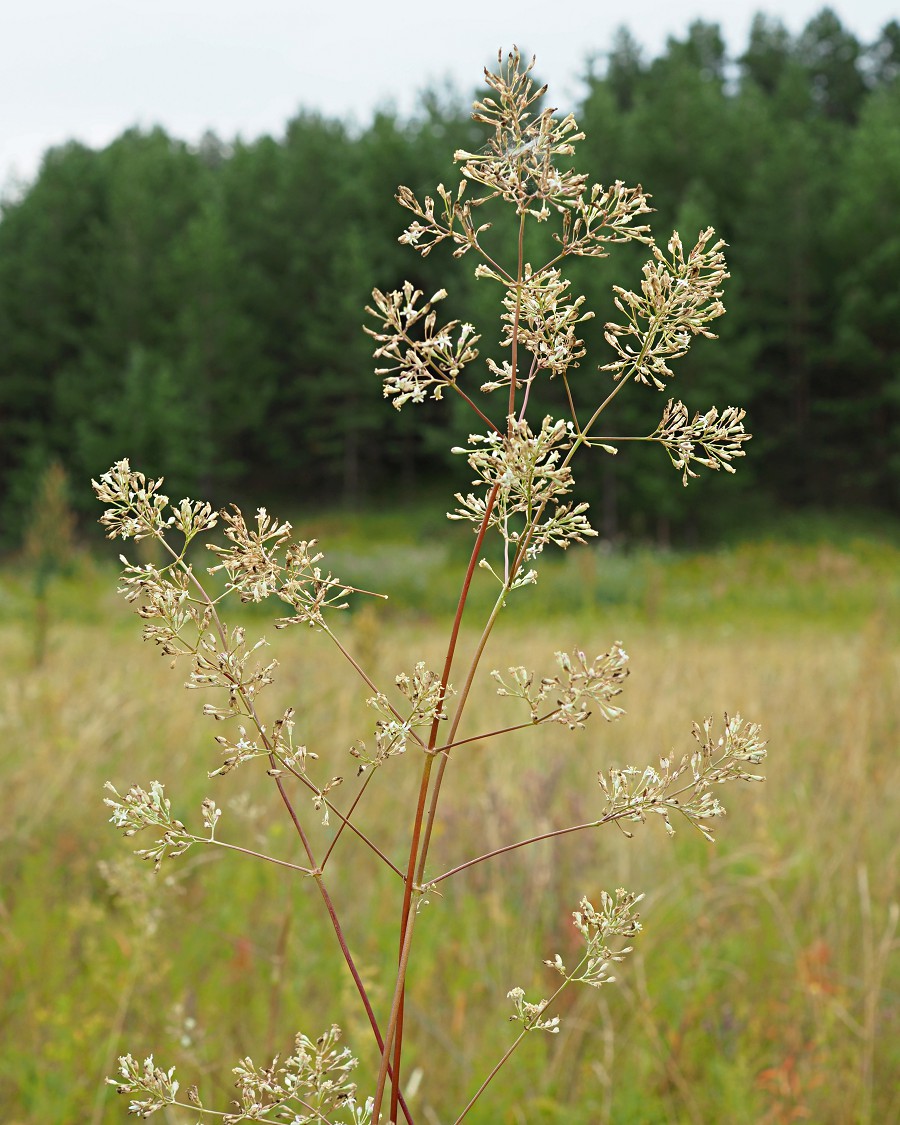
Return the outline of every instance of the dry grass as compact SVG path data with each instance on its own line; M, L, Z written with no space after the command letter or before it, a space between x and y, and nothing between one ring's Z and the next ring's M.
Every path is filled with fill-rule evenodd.
M900 645L889 599L884 611L836 623L767 616L757 629L743 620L737 644L732 618L673 621L651 603L656 625L595 608L575 618L510 626L490 652L487 667L516 663L549 670L553 650L575 642L598 652L620 638L633 658L623 720L572 735L540 728L456 753L431 872L533 831L591 818L600 804L595 771L611 764L646 764L671 748L688 750L691 720L728 710L762 723L771 745L766 785L723 794L730 813L711 848L686 826L670 842L656 823L638 827L631 841L613 827L568 839L548 850L526 849L466 872L425 910L411 989L409 1070L424 1071L418 1102L425 1122L437 1122L470 1091L509 1040L505 992L516 983L539 993L549 986L540 958L568 948L568 913L582 895L619 885L647 892L637 960L623 967L618 984L572 1000L560 1037L526 1045L496 1093L472 1119L485 1122L747 1122L888 1123L900 1120L894 1080L900 1065L900 1002L895 905L900 899ZM267 781L245 771L208 783L204 772L216 764L211 728L197 717L197 696L178 690L178 675L136 641L136 626L118 627L125 611L108 600L95 607L94 620L57 622L45 666L32 670L26 630L8 623L0 632L3 817L0 906L2 1067L0 1109L7 1123L121 1121L124 1109L100 1084L116 1051L155 1049L209 1087L226 1085L229 1059L278 1050L297 1025L313 1032L338 1017L365 1057L365 1025L342 1009L353 999L331 954L327 928L309 888L240 858L187 857L162 880L146 879L137 862L125 869L136 891L129 902L101 877L97 862L127 859L128 846L103 824L101 782L165 781L185 821L209 791L224 807L223 832L292 859L290 838L278 820L270 825ZM297 706L299 736L350 776L346 749L369 725L364 686L352 683L326 641L300 632L286 635L277 693ZM372 875L365 852L350 843L330 875L357 958L383 1004L396 940L386 877ZM386 678L418 658L435 661L443 636L431 622L398 619L384 629L363 613L352 625L357 650ZM407 829L404 785L414 783L408 759L388 765L364 821L400 858ZM483 683L463 734L504 724L510 706ZM661 596L691 602L685 582L669 569ZM145 923L150 910L162 911L157 933L147 936Z

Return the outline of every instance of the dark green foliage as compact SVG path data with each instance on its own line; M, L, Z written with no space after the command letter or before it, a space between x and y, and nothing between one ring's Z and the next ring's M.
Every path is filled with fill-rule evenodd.
M217 500L244 488L355 505L385 492L413 494L445 467L445 434L464 403L424 404L417 419L387 408L361 327L370 288L396 288L407 276L428 294L440 286L429 259L415 261L396 244L407 217L391 198L401 182L420 192L449 177L448 151L481 147L481 131L468 120L468 98L434 89L410 122L380 112L362 132L308 113L294 118L282 138L227 145L209 135L193 148L162 133L130 130L100 153L74 143L50 151L30 189L0 207L0 527L6 547L20 536L22 503L48 460L59 457L74 481L98 474L126 451L154 474L166 472L173 492L199 490ZM862 44L826 8L795 38L777 21L757 16L745 52L732 64L717 25L697 21L656 60L646 60L628 30L618 31L606 58L590 63L578 117L588 136L577 163L599 181L641 182L653 193L655 234L661 243L677 225L687 244L710 222L728 240L731 273L720 347L697 346L683 362L682 393L691 410L745 403L755 439L737 477L747 493L781 504L896 506L900 500L900 245L896 217L900 208L900 23L890 22L874 44ZM660 451L629 447L614 461L599 458L593 493L596 524L609 536L632 532L667 538L670 528L698 528L719 480L699 481L684 491L678 478L640 473L639 461ZM642 248L628 245L575 274L598 318L586 327L591 349L572 387L609 378L596 367L608 359L601 326L612 313L610 283L638 284ZM446 309L483 331L482 352L497 356L499 329L482 311L490 304L489 284L461 269ZM653 430L667 397L637 386L618 399L609 417L627 433ZM502 244L510 235L500 227L490 235Z

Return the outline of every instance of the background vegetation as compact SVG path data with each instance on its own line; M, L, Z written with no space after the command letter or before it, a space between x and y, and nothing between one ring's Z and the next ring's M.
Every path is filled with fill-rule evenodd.
M450 152L484 143L468 116L471 98L433 90L410 121L381 112L361 132L302 111L280 136L230 144L209 136L194 147L156 130L130 130L101 152L73 143L48 152L36 181L0 209L0 527L7 546L17 541L39 467L56 457L74 480L86 481L126 454L152 476L165 473L173 494L202 492L216 501L255 493L261 482L282 481L283 491L353 504L386 493L410 497L438 475L469 472L445 452L458 421L450 404L424 407L415 423L384 407L360 323L370 288L394 288L408 275L430 294L439 284L430 260L415 262L395 241L406 220L392 196L399 182L426 191L447 175ZM730 512L766 518L773 505L896 508L900 499L900 68L900 22L889 23L874 44L861 44L827 8L795 39L778 23L759 16L741 58L730 60L717 26L699 22L650 62L623 30L602 63L587 66L583 103L574 109L589 139L580 148L580 163L600 181L643 182L653 193L655 230L715 228L731 244L722 345L697 349L685 360L690 407L741 402L757 441L736 482L702 481L685 492L674 476L640 471L659 450L639 450L606 465L593 488L605 535L704 536ZM644 249L621 247L609 268L586 271L582 286L597 314L583 380L597 379L596 365L608 359L601 326L612 312L610 282L634 285ZM482 309L489 294L461 270L447 309L493 334ZM651 432L660 410L650 395L615 407L625 433Z
M900 542L846 524L836 547L833 526L806 523L795 536L741 542L704 554L575 549L554 565L547 559L535 595L554 586L566 612L537 614L492 642L491 666L544 666L547 653L567 639L599 648L620 637L633 659L622 722L594 731L510 735L500 753L460 755L434 855L435 871L512 838L592 816L594 771L690 748L690 721L728 708L760 721L771 742L766 784L733 794L714 847L682 827L673 842L652 822L628 840L613 827L474 869L426 909L410 996L408 1076L423 1071L414 1104L430 1124L476 1084L510 1041L505 992L516 983L542 996L548 983L541 959L570 947L568 912L579 895L619 884L648 892L637 950L612 987L575 996L561 1036L528 1043L472 1119L480 1125L687 1125L783 1123L894 1125L900 1120L900 980L895 905L900 899ZM292 859L294 843L269 808L265 779L242 773L203 784L221 756L177 672L137 640L140 625L113 593L114 569L85 557L48 588L50 628L43 665L34 667L31 573L5 570L0 588L0 725L7 751L0 758L5 813L0 829L0 1115L8 1125L110 1123L123 1120L124 1105L102 1082L117 1053L152 1051L221 1104L227 1100L228 1060L283 1049L298 1024L313 1031L338 1018L367 1064L370 1036L347 981L331 951L327 919L307 881L290 885L264 864L202 854L152 876L104 819L102 784L164 779L177 799L175 814L196 820L200 800L214 792L234 841ZM314 523L342 576L363 585L375 573L392 602L355 613L348 641L377 676L388 677L411 649L434 661L443 638L441 588L468 548L466 532L429 535L431 516L407 513L403 526L372 517ZM290 634L277 686L316 737L347 748L372 719L329 644L304 631ZM355 955L379 1006L389 999L379 968L396 955L395 923L382 882L352 849L329 879ZM412 775L399 770L390 800L371 806L366 824L401 859L406 843L397 815ZM486 681L470 721L490 727L497 705ZM269 632L258 610L245 624Z

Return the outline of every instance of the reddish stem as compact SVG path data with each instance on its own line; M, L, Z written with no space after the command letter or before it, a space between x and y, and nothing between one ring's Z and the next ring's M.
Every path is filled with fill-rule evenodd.
M440 721L436 716L432 724L429 737L412 835L401 916L401 941L406 942L410 913L411 899L420 844L423 820ZM440 700L442 705L446 692L466 602L474 573L489 524L490 517L500 486L496 483L487 499L485 511L468 564L453 623L441 679ZM405 981L405 964L401 963L396 985L399 996L394 1044L394 1078L392 1084L392 1117L395 1116L394 1097L399 1091L400 1062L402 1045ZM380 1104L380 1098L375 1109L375 1121Z

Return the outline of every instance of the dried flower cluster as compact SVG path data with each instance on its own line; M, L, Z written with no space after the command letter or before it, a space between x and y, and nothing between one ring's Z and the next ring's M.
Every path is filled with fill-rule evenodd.
M555 653L563 676L544 677L535 688L534 675L521 666L509 668L512 683L505 682L497 670L492 671L492 677L500 684L497 695L521 698L529 705L532 723L560 723L572 729L583 729L585 721L591 714L589 707L593 704L607 721L617 719L625 712L610 701L619 695L628 673L628 656L617 642L609 652L599 655L589 665L584 652L577 651L571 655L563 652ZM554 705L541 714L541 706L549 696L555 696Z
M615 948L609 943L615 939L633 937L642 930L639 918L633 908L642 898L620 888L612 895L605 891L601 892L600 911L596 910L586 897L582 897L579 910L573 912L573 924L585 941L585 952L575 967L570 971L559 954L543 962L565 979L550 998L532 1004L524 999L524 991L517 986L507 994L513 1002L516 1011L509 1019L523 1023L523 1031L542 1030L556 1035L560 1029L560 1018L545 1016L547 1011L569 983L583 983L595 988L616 980L609 972L610 966L623 961L634 948L628 945Z
M689 479L698 475L691 469L691 462L715 470L723 468L730 473L736 472L731 460L746 455L741 445L751 436L743 430L744 409L729 407L720 414L714 406L704 415L696 414L689 422L687 409L682 402L669 400L658 427L651 437L665 447L674 467L683 472L683 483L686 487Z
M390 703L386 696L380 692L367 700L367 704L381 716L376 725L374 754L367 751L365 742L359 741L349 752L360 761L360 774L368 767L381 765L389 758L406 752L410 736L414 738L422 749L426 744L414 733L419 729L431 727L432 723L448 718L444 706L445 697L452 692L452 687L443 684L438 674L428 670L422 661L416 665L412 676L402 672L395 679L396 688L407 701L407 715L403 718Z
M464 367L479 355L475 346L479 339L471 325L452 321L437 328L434 306L448 295L445 290L439 290L424 304L416 305L424 293L406 282L402 290L385 295L376 289L372 292L375 309L366 310L384 320L383 331L371 333L380 345L374 353L376 358L390 360L392 366L376 368L376 374L384 376L384 397L392 397L394 406L399 409L408 402L420 403L426 400L429 390L434 401L440 401L445 387L452 387ZM413 327L420 324L423 339L413 336Z
M155 539L168 556L165 566L124 562L121 590L144 621L144 635L175 663L184 656L190 666L186 687L212 694L202 712L222 724L213 779L248 765L262 766L307 858L306 866L251 852L216 837L221 810L212 796L201 803L204 834L191 833L176 817L159 781L120 792L108 784L111 821L129 837L150 829L156 842L136 854L159 866L199 842L240 851L305 876L321 897L380 1052L371 1096L361 1103L349 1074L357 1064L334 1028L314 1042L299 1034L289 1055L261 1068L245 1057L234 1069L239 1097L229 1112L205 1110L195 1086L181 1103L174 1072L123 1055L115 1085L140 1117L172 1105L224 1120L363 1125L417 1120L401 1094L406 982L422 895L444 879L511 850L583 829L661 817L670 833L672 813L679 813L711 841L709 821L725 811L712 791L724 782L761 780L752 770L766 755L758 727L726 714L724 734L713 735L711 719L693 729L698 749L678 761L664 756L657 767L626 766L598 774L606 806L591 824L568 825L479 854L434 879L426 872L445 771L466 744L550 723L581 730L593 712L610 722L624 713L617 701L629 672L627 655L618 641L590 661L582 649L556 653L558 672L539 679L523 665L492 673L499 695L524 701L528 720L502 730L460 737L458 732L488 642L511 592L535 583L533 563L546 548L582 543L596 534L577 495L573 464L580 449L616 453L622 440L658 442L686 484L699 467L734 472L733 461L744 455L743 411L731 406L691 416L682 402L670 399L653 434L636 438L602 437L597 422L614 397L635 384L664 390L674 363L723 311L724 244L707 228L687 253L676 231L662 251L641 219L651 211L642 187L602 186L572 168L580 133L573 118L537 108L541 96L515 49L486 80L491 93L475 104L474 118L492 131L481 152L458 151L459 184L420 199L404 186L396 198L413 217L400 241L426 255L446 241L455 257L474 256L476 276L497 287L502 362L490 361L469 387L480 335L472 324L437 316L447 293L442 287L428 299L409 281L393 292L374 290L369 314L384 395L398 408L458 394L480 421L466 448L456 448L474 472L473 491L458 494L450 519L470 521L476 534L440 672L417 660L383 690L340 642L330 623L358 590L325 571L315 540L293 540L291 526L261 509L249 525L238 507L216 513L204 502L169 503L160 486L120 461L94 483L110 538ZM376 715L373 734L349 747L357 778L345 784L341 773L312 777L319 755L294 739L297 716L292 708L266 716L259 700L278 672L264 639L248 640L243 626L227 627L219 610L231 595L246 603L273 597L290 608L275 628L301 622L336 645L366 689L366 702ZM326 881L328 861L347 829L399 877L399 956L389 1010L376 1013L353 958ZM586 948L571 971L558 954L545 963L564 979L551 997L532 1004L518 987L508 992L521 1032L457 1118L461 1122L528 1031L558 1032L561 1017L550 1009L563 988L578 982L595 988L614 980L609 970L632 950L627 943L641 928L634 908L641 897L621 889L600 895L599 908L583 897L573 919ZM650 247L639 293L616 287L612 301L625 320L606 323L605 338L615 357L597 366L607 373L605 397L576 409L576 398L589 393L573 377L589 353L581 328L595 315L562 272L567 257L605 257L616 244L633 241ZM420 771L404 871L360 827L354 816L381 764L401 757ZM470 590L479 565L498 583L495 602L454 691L450 682ZM514 261L500 263L482 206L506 202L517 241ZM568 415L528 417L531 391L542 378L564 384ZM314 813L340 821L322 850L297 802L297 792L309 797ZM225 539L206 543L215 558L210 589L188 554L196 538L217 532ZM531 223L552 227L553 249L546 261L532 261ZM355 784L343 811L336 801Z
M312 1125L326 1121L351 1125L371 1125L372 1101L357 1102L355 1085L349 1076L359 1063L347 1048L338 1048L340 1028L333 1026L315 1041L300 1033L296 1037L293 1052L282 1061L277 1055L267 1067L257 1067L250 1058L243 1059L233 1070L239 1095L232 1112L217 1115L225 1125L237 1125L241 1122L265 1122L292 1125ZM141 1065L129 1055L119 1058L119 1077L107 1080L119 1093L131 1096L129 1112L144 1119L165 1106L176 1106L203 1113L204 1107L195 1086L188 1089L186 1102L178 1099L180 1084L174 1076L174 1066L165 1071L155 1065L152 1054Z
M706 325L726 312L721 302L721 286L728 275L722 250L725 244L720 239L709 246L715 232L709 227L701 235L686 259L679 234L674 232L668 244L671 262L656 244L652 244L652 259L644 265L640 295L616 286L614 304L628 319L624 326L611 322L606 325L606 339L620 358L603 366L617 379L628 375L661 391L665 386L664 379L674 377L668 362L686 355L694 336L716 337Z
M480 475L475 482L485 489L485 496L471 493L455 496L461 506L448 516L453 520L467 519L479 526L483 521L500 532L505 544L505 562L503 584L514 588L511 580L519 576L511 571L511 559L518 555L532 561L551 543L563 548L597 534L586 519L587 503L562 503L560 499L570 491L573 481L571 470L561 459L572 440L572 425L561 420L555 421L548 416L543 421L539 432L533 434L526 420L519 422L510 417L508 431L469 436L469 444L482 446L468 454L469 465Z
M725 809L711 791L712 786L729 781L759 782L764 778L745 769L747 764L759 765L766 757L766 743L760 739L760 726L751 723L745 724L739 714L731 717L725 714L725 733L716 740L711 734L712 718L705 718L702 728L695 723L692 732L700 747L691 754L683 756L676 766L670 757L661 757L658 769L651 766L641 769L631 766L598 774L598 781L608 803L600 823L627 820L644 822L650 814L662 817L668 834L674 835L669 813L682 814L709 842L714 840L713 830L704 821L725 815Z
M183 854L198 838L187 831L183 823L172 816L170 800L164 795L164 786L154 780L149 787L149 792L134 784L123 797L108 781L104 787L114 796L103 801L114 810L109 822L122 829L125 837L133 837L140 831L149 828L161 830L162 834L153 847L136 851L139 857L152 860L157 871L165 858L175 858Z

